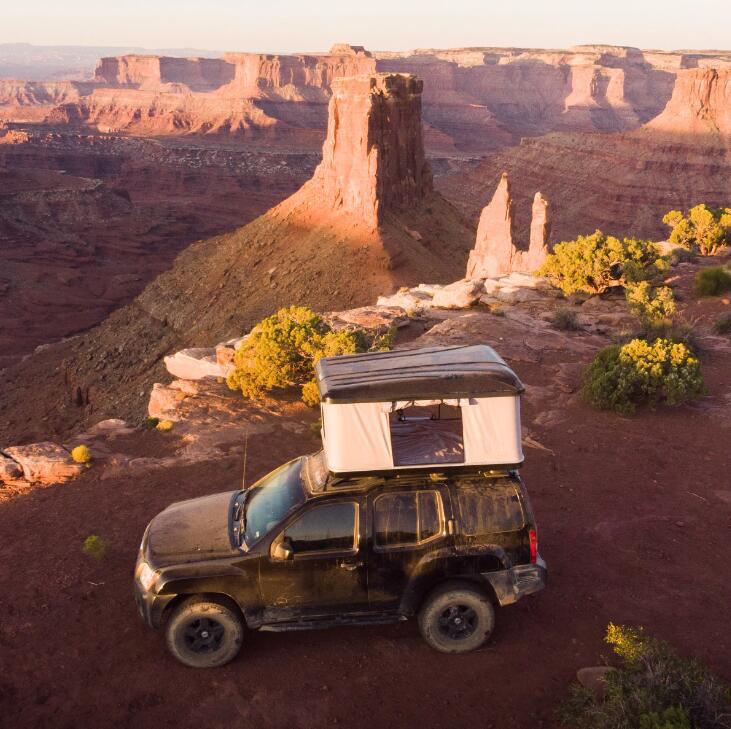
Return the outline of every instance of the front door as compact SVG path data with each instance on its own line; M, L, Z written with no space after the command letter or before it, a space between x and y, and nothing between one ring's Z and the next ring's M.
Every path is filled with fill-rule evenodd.
M273 541L271 552L260 560L260 588L264 605L264 622L271 623L326 618L330 619L366 611L368 607L367 576L365 557L361 543L361 504L358 498L344 498L339 500L307 506L293 517Z

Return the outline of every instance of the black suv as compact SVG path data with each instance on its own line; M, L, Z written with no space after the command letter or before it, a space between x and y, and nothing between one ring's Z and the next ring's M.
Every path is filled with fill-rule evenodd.
M172 654L187 666L208 667L224 664L238 654L246 629L283 630L396 621L416 615L423 638L436 650L455 653L474 650L485 642L494 628L494 604L505 606L545 587L547 568L537 552L536 527L527 492L517 472L405 473L338 478L327 472L322 453L290 461L248 488L174 503L154 518L144 533L135 571L135 594L141 615L151 627L166 626L167 643Z

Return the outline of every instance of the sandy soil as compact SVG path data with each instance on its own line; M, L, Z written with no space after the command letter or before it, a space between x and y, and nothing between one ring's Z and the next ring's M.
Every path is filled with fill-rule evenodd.
M729 349L719 345L705 353L703 363L710 396L688 407L643 412L631 419L589 410L578 398L579 373L586 356L553 349L532 361L517 357L510 362L528 386L523 418L530 435L546 449L528 447L524 474L538 519L540 550L550 567L550 584L544 592L499 612L495 636L484 649L466 656L443 656L421 642L414 620L400 625L284 634L250 633L239 658L221 670L197 671L180 666L166 653L162 635L146 628L137 615L132 593L132 568L145 524L171 501L237 487L241 476L241 456L233 450L225 460L151 472L143 478L102 480L94 468L69 485L32 490L0 502L0 602L0 725L11 727L228 727L234 725L282 728L349 727L555 727L554 711L579 667L600 663L610 652L602 640L608 621L639 624L705 661L723 678L731 681L731 641L727 631L731 570L725 554L731 522ZM318 447L313 436L292 434L283 427L250 439L248 476L255 478L289 458ZM116 443L122 451L142 456L173 447L159 444L160 434L138 431ZM686 314L707 322L729 307L718 300L698 302L687 296ZM498 342L507 321L485 315L470 336ZM82 554L83 540L92 533L102 536L111 545L100 563ZM309 424L317 414L295 407L282 419ZM557 371L565 374L556 388Z

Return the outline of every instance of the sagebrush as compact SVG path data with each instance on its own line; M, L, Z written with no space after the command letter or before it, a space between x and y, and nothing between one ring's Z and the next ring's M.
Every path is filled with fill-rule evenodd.
M656 245L648 241L626 238L621 240L597 230L590 236L580 236L575 240L556 244L537 274L546 277L567 296L574 293L601 294L613 285L620 285L629 280L634 281L654 277L668 265L660 256Z
M699 361L688 346L665 339L657 339L651 342L641 339L634 339L623 345L613 345L600 350L585 373L583 391L586 400L594 407L629 414L633 413L638 405L664 402L670 405L677 405L705 394L705 388Z
M628 283L625 288L626 299L630 309L642 322L654 323L672 320L676 311L675 297L672 290L666 286L653 288L648 281L642 281L638 283Z
M610 624L605 638L622 663L620 667L606 675L606 694L602 701L594 692L577 684L572 686L569 697L559 712L563 724L574 729L728 729L731 725L731 690L698 661L682 657L667 643L647 636L644 630Z
M696 293L701 296L716 296L731 290L731 273L722 267L712 267L703 269L697 272L694 280Z
M257 324L242 346L234 355L234 369L226 380L231 389L240 390L246 398L255 398L272 389L300 386L303 401L310 406L319 403L319 394L314 375L314 366L321 358L352 354L368 351L382 351L391 348L394 334L392 330L369 336L362 330L346 330L336 331L319 315L307 308L294 306L285 308Z

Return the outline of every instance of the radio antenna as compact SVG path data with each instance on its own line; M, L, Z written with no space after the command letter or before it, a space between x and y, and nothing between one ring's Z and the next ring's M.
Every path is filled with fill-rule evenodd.
M242 482L242 490L246 489L247 462L248 446L248 428L245 432L244 443L243 467Z

